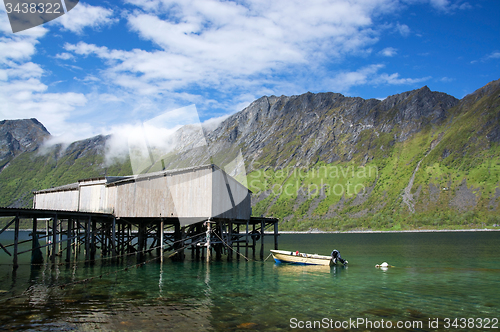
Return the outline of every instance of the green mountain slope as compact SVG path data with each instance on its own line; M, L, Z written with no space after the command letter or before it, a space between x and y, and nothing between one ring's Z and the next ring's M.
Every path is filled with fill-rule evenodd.
M290 175L284 175L279 169L256 170L249 175L252 190L257 193L255 201L254 214L283 218L281 229L302 230L317 228L324 230L385 229L481 228L500 224L498 213L500 199L500 95L499 80L466 97L440 117L421 122L419 128L402 140L401 135L408 130L403 121L394 121L389 131L379 131L381 124L361 130L356 138L348 134L342 139L345 143L335 147L353 156L333 163L320 162L300 168L301 172L294 172L298 167L285 167ZM393 109L384 115L387 121L395 118ZM288 186L288 192L281 190Z
M92 138L75 142L64 149L60 144L47 149L41 148L41 144L32 151L23 152L10 160L0 173L0 206L17 207L32 207L32 191L58 186L75 182L82 179L107 175L128 175L132 172L129 162L116 163L111 166L106 166L104 162L104 150L107 137L97 136Z

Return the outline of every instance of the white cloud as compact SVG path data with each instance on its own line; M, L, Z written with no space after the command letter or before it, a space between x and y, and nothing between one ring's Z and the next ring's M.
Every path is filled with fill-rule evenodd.
M55 56L55 57L59 59L66 60L74 59L74 56L72 54L65 52L61 53L60 53Z
M428 80L432 78L429 76L421 78L401 78L399 74L400 73L386 74L388 73L383 73L378 76L373 78L372 77L371 83L376 85L380 84L401 85L410 85L423 82Z
M486 59L499 59L500 57L500 52L498 51L494 51L496 52L493 52L487 56L486 55Z
M39 42L39 38L43 37L48 30L42 27L37 27L13 34L9 25L8 30L5 21L8 15L0 10L0 27L5 35L0 40L0 119L38 118L51 132L62 132L67 129L66 121L70 116L71 111L85 103L86 99L84 95L76 93L47 93L48 86L41 82L44 73L43 67L29 60L37 53L36 46Z
M379 54L384 56L391 57L397 54L397 49L396 49L392 47L387 47L380 51Z
M403 24L397 23L396 29L402 36L407 37L409 36L411 31L409 27L405 24Z
M337 74L331 81L332 91L345 93L348 94L349 90L354 86L364 85L368 84L375 85L410 85L423 82L430 79L432 77L414 78L401 78L399 73L388 74L378 72L385 66L381 64L374 64L359 69L355 71L347 71Z
M220 124L230 116L231 115L221 115L223 116L214 117L207 120L202 123L202 127L206 130L213 130Z
M479 62L485 62L492 59L500 59L500 51L494 51L484 56L479 60L474 60L470 61L471 64L475 64Z
M474 7L467 2L466 2L462 4L460 4L458 5L458 9L463 10L468 10L473 8Z
M450 1L448 0L429 0L430 4L434 7L441 10L447 10L450 5Z
M129 12L127 18L129 27L141 37L158 45L158 50L149 51L136 49L128 51L108 49L107 47L88 43L66 44L66 50L78 55L96 56L104 61L107 67L103 72L103 78L115 85L142 95L168 94L196 86L202 89L214 89L231 91L265 85L270 76L277 72L292 71L298 66L302 68L321 66L325 62L335 61L346 55L367 52L367 48L377 41L378 34L372 21L373 16L388 11L396 10L396 0L323 1L310 3L301 1L251 1L241 2L205 0L166 1L128 1L142 9Z
M92 6L79 1L79 4L70 11L52 22L55 24L62 25L66 29L78 34L81 34L86 27L90 27L93 29L98 29L104 26L113 24L118 20L112 17L114 12L110 9L109 9L98 6Z
M26 67L34 67L28 63L18 67L9 69L9 81L0 81L0 118L6 119L30 118L34 117L44 124L52 133L59 134L68 130L66 122L70 116L70 112L77 107L82 106L86 103L86 99L84 95L77 93L46 93L47 86L40 82L39 77L32 77L28 78L30 72L34 75L37 75L33 71L26 71Z
M456 0L452 1L448 0L401 0L404 2L412 4L415 3L427 3L439 11L446 13L450 13L457 10L468 10L474 7L468 3L461 0Z

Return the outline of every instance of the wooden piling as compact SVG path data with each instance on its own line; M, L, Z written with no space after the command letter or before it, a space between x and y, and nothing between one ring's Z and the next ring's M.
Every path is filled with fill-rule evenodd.
M161 219L160 226L160 251L161 261L163 264L164 258L164 221L165 220Z
M278 221L274 222L274 249L277 250L278 250L278 235L279 237L278 230L278 222L276 222Z
M52 245L51 252L52 250L51 257L51 261L54 262L55 262L56 255L57 253L56 249L57 243L57 228L58 218L57 214L56 214L53 219L52 228Z
M78 251L79 239L79 219L77 219L73 221L73 236L75 237L73 240L73 248L74 258L76 261Z
M207 256L206 254L207 259L207 263L210 262L211 258L211 236L211 225L210 218L206 223L207 227L206 234L206 246Z
M233 256L232 243L232 226L233 226L231 221L228 221L227 226L227 244L228 248L227 259L229 261L231 261Z
M35 216L32 221L32 250L34 251L36 247L37 237L37 219Z
M72 239L71 241L72 233L72 225L73 221L72 219L68 219L67 224L67 232L66 251L66 262L68 263L70 262L71 252L71 245Z
M49 221L47 218L45 221L45 233L46 251L45 249L47 259L50 255L50 246L48 244L50 243L49 232Z
M249 240L249 220L247 220L246 223L246 232L245 239L246 243L245 248L245 257L249 258L248 257L249 252L248 254Z
M236 258L238 262L240 258L240 224L238 224L236 225L237 229L236 228L237 236L237 253Z
M256 226L254 223L252 226L252 245L253 257L255 260L256 243L256 234L255 229L256 231Z
M112 225L111 245L112 247L112 257L115 258L116 258L117 254L116 249L116 218L113 218Z
M88 261L90 260L90 233L91 217L89 216L85 223L85 236L84 234L85 242L85 260Z
M264 244L265 226L265 222L262 218L261 223L261 228L260 233L261 239L261 243L260 258L263 259L264 259Z
M58 231L58 254L62 254L62 234L63 230L62 223L62 219L61 219L58 226L59 230Z
M15 220L15 224L14 243L13 264L13 266L14 270L18 268L18 252L19 232L19 217L20 216L16 215Z

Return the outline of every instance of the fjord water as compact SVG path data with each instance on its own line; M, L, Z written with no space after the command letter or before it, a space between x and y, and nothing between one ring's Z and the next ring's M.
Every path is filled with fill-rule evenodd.
M349 261L348 267L294 266L274 263L270 257L267 261L224 260L207 265L204 261L192 261L188 252L185 262L173 262L167 259L162 265L157 260L135 268L135 257L115 263L100 259L93 265L78 264L46 265L36 268L30 268L28 254L20 255L20 267L13 273L10 256L0 252L0 330L63 331L70 330L91 331L279 331L296 330L291 322L321 321L325 319L335 321L355 320L361 318L372 321L423 321L422 328L407 328L408 332L437 330L428 326L429 321L439 320L439 329L444 329L444 318L500 318L500 232L440 232L438 233L284 234L279 237L280 249L328 255L334 249L338 249L343 257ZM385 261L394 266L385 270L374 267ZM272 248L272 237L268 237L264 259ZM7 244L12 233L2 233L2 244ZM353 329L351 325L346 330L384 330L365 328ZM85 283L71 284L93 277ZM461 330L459 326L448 330L453 331Z

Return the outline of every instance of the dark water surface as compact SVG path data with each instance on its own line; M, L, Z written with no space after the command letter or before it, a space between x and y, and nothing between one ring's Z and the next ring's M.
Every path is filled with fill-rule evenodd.
M270 259L264 262L239 260L214 262L208 265L203 261L191 261L189 253L185 262L154 261L136 269L133 257L115 264L103 259L90 266L79 264L29 267L29 254L20 255L20 267L13 273L10 257L2 251L0 255L0 330L61 331L71 330L92 331L267 331L312 330L298 328L310 324L332 324L362 319L363 325L337 326L339 331L382 331L381 321L393 324L419 322L423 324L395 330L422 331L445 330L499 330L500 324L493 320L500 318L500 232L453 232L445 233L299 234L280 235L280 249L329 255L333 249L338 249L349 262L348 267L328 267L277 265ZM386 270L373 267L385 261L394 266ZM473 318L469 326L459 320L452 326L454 318ZM3 233L2 245L8 244L13 234ZM269 237L264 257L268 256L273 237ZM486 323L490 318L489 329L479 328L479 322ZM71 284L92 277L97 277L85 283ZM430 327L430 321L439 324Z

